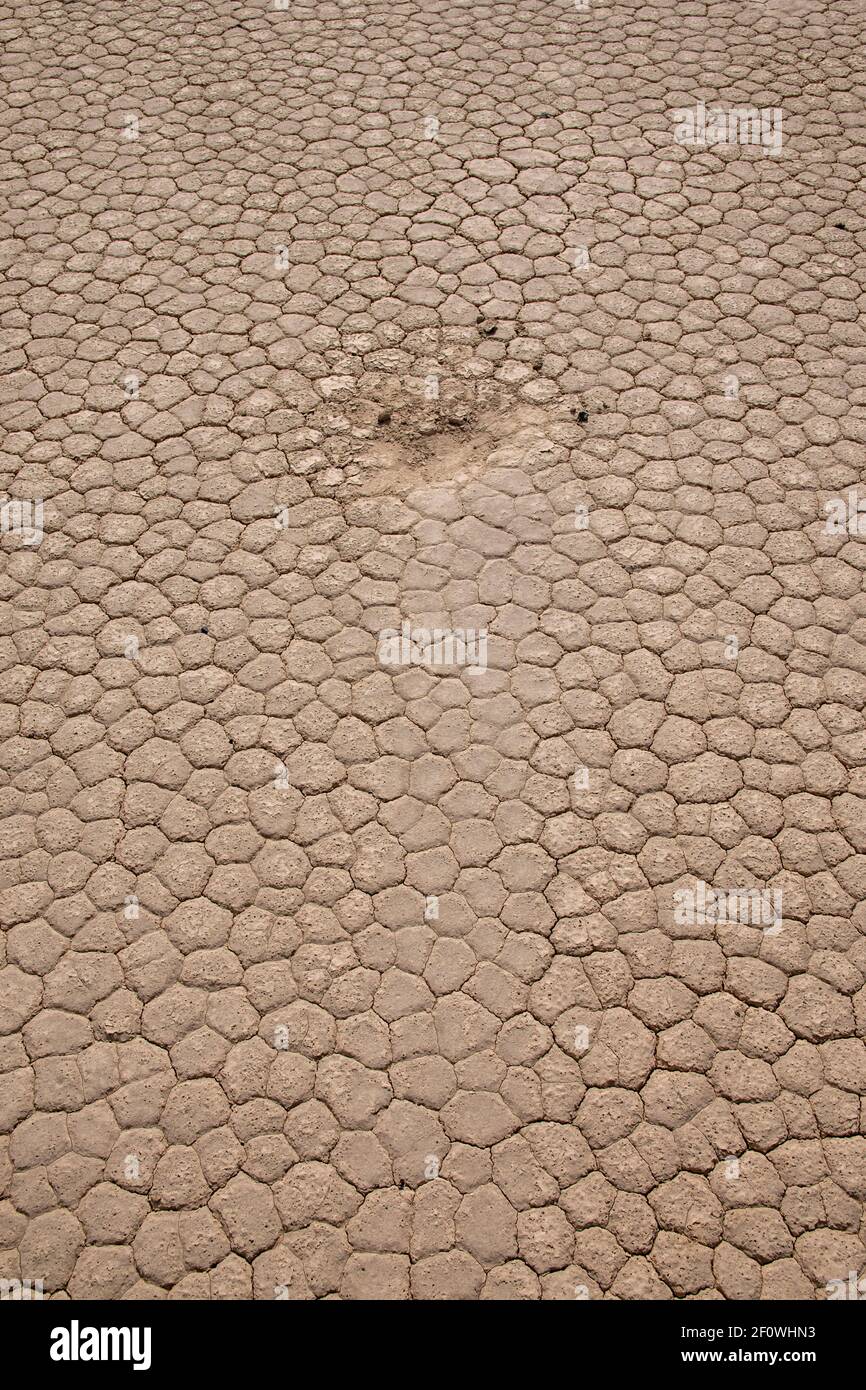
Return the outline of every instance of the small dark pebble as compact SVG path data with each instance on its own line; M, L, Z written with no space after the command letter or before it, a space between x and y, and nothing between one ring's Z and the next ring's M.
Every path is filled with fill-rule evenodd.
M390 411L380 411L378 417L378 423L381 425L387 424L391 422L392 416Z

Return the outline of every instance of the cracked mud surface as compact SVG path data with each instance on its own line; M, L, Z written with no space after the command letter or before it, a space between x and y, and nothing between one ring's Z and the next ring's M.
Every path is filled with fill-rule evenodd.
M2 571L0 1103L0 1278L42 1279L47 1294L77 1298L310 1299L818 1298L866 1262L865 539L827 531L824 503L865 485L862 18L856 5L613 4L582 14L556 3L156 4L0 5L5 28L0 235L4 496L44 499L44 539L0 536ZM678 146L669 112L703 100L784 110L784 150ZM402 625L487 631L487 669L383 664L379 634ZM677 920L674 893L699 883L781 893L777 926Z

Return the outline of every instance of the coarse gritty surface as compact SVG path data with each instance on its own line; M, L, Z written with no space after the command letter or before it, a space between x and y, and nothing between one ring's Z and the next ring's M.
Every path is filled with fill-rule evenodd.
M0 1271L79 1298L304 1299L814 1298L864 1265L866 1031L864 538L828 530L823 503L864 483L862 6L852 2L601 4L582 14L567 0L251 4L52 0L3 6L1 486L15 498L44 498L44 539L2 535L3 947L0 987ZM783 111L783 150L678 145L671 112L703 101ZM402 623L488 630L488 669L383 665L378 634ZM781 890L782 928L675 920L673 891L697 883Z

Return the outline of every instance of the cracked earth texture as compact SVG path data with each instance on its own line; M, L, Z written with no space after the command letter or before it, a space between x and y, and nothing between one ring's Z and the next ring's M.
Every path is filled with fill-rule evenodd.
M201 3L53 1L0 6L6 36L2 106L3 438L0 483L8 497L45 499L42 542L2 535L3 964L0 973L0 1278L43 1279L46 1295L90 1299L816 1299L864 1265L866 1170L866 728L866 547L856 527L828 529L824 503L864 484L863 18L859 4L611 3L580 14L571 3ZM784 147L678 145L671 111L700 101L782 109ZM388 664L378 637L401 624L487 631L487 667ZM679 921L674 892L701 883L781 892L779 923Z

